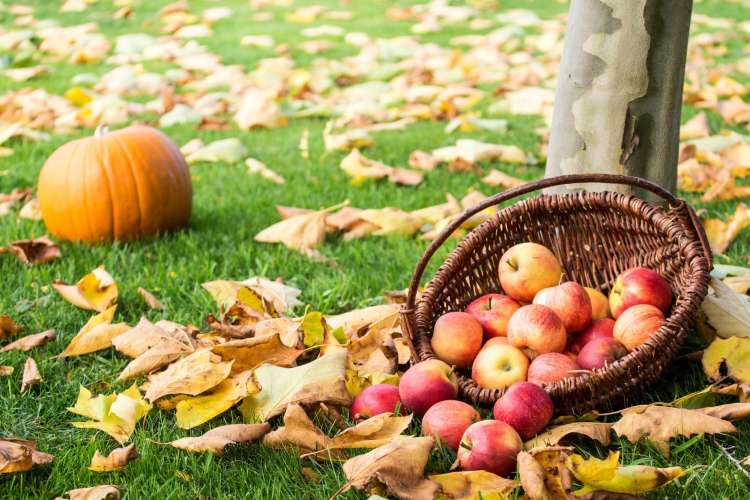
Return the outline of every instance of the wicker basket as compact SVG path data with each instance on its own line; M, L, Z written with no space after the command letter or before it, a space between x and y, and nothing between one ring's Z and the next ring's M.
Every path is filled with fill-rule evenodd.
M644 266L656 270L670 283L675 300L665 325L648 342L621 359L603 368L545 386L559 414L581 413L595 409L611 409L622 405L627 398L637 398L663 375L686 337L694 314L705 296L711 267L711 254L701 223L689 205L658 186L640 178L605 174L559 176L530 183L498 194L463 212L443 230L427 249L416 267L401 316L402 328L411 344L413 361L433 358L430 341L435 320L446 312L464 309L468 303L481 294L501 290L497 269L500 257L510 246L527 241L538 242L550 248L561 261L565 278L607 292L619 273L632 266ZM416 303L417 290L428 262L435 252L463 222L484 209L527 193L553 186L594 182L634 186L650 191L667 201L668 210L635 197L615 192L578 192L560 195L541 195L523 200L503 209L469 233L441 266ZM477 405L492 405L503 390L482 389L467 374L459 373L459 397Z

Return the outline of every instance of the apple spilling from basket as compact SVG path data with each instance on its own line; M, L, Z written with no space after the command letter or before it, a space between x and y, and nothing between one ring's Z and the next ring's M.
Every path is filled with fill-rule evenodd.
M599 291L571 281L561 283L562 269L555 255L545 246L534 243L521 243L507 250L500 259L499 280L505 294L491 293L478 297L462 312L449 312L437 318L430 345L436 358L416 363L403 374L398 387L382 384L367 387L355 400L351 411L355 420L403 408L422 417L422 434L439 438L444 446L457 450L458 464L465 470L484 470L506 476L515 470L516 457L524 442L545 428L554 413L553 403L542 386L600 368L614 362L650 339L665 322L665 315L672 304L672 292L666 280L655 271L641 267L627 269L616 280L608 298ZM458 381L453 368L470 372L472 380L481 388L506 390L493 407L494 420L482 420L475 407L458 400Z

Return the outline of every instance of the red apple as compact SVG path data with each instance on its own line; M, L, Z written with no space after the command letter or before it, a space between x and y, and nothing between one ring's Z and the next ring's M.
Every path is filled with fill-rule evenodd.
M552 400L546 392L536 384L527 382L516 382L496 402L493 408L493 414L496 420L504 421L513 427L523 440L528 440L546 427L555 412Z
M602 318L591 322L587 328L573 339L569 346L569 351L577 354L588 343L594 339L612 337L615 321L610 318Z
M672 302L672 292L668 283L661 275L651 269L640 267L636 267L627 270L618 276L609 295L609 303L612 314L616 320L626 309L639 304L649 304L658 308L666 315Z
M504 344L505 345L510 345L510 342L507 337L495 337L488 339L485 343L482 348L482 350L491 346L496 345Z
M482 470L502 476L508 476L516 470L516 456L523 448L523 443L517 432L507 423L497 420L485 420L472 424L463 435L457 453L457 459L463 471Z
M388 384L375 384L366 388L358 395L355 398L351 408L351 414L353 419L358 421L383 413L393 413L400 404L399 390L396 386Z
M466 368L470 366L482 346L483 336L482 326L473 316L464 312L449 312L439 317L436 322L431 340L431 347L436 357L449 364L461 368Z
M435 404L427 410L422 419L422 435L434 437L453 450L457 450L462 436L468 427L472 424L481 420L479 413L471 406L466 403L455 400L445 400Z
M511 345L495 339L491 339L490 343L479 352L472 366L472 378L480 387L494 389L507 387L518 381L525 380L529 364L528 358L517 348Z
M458 384L457 379L451 367L441 360L435 359L428 359L412 366L402 375L399 385L399 395L404 407L421 417L433 404L441 401L456 398L458 391Z
M640 304L628 308L619 316L614 326L613 333L614 338L623 344L630 352L650 339L666 322L663 313L659 308L649 304Z
M532 303L546 306L553 310L562 321L565 328L568 333L574 333L582 330L590 323L592 316L592 305L588 294L584 288L579 284L575 282L569 281L556 286L546 288L538 292Z
M532 304L521 307L511 318L508 325L508 338L513 345L520 348L527 347L539 353L562 352L566 345L567 339L566 331L562 321L553 310L543 305Z
M609 299L602 292L596 289L588 287L584 287L590 299L592 307L592 320L595 320L610 317Z
M578 365L582 368L587 370L591 370L604 367L605 365L613 363L614 361L627 355L629 351L619 341L611 337L606 337L593 340L584 345L576 359Z
M581 370L576 362L566 355L561 353L547 353L539 356L533 360L529 367L528 374L528 381L540 385L553 383L568 377L577 376L577 374L570 371Z
M496 337L503 337L507 336L507 324L511 316L520 306L519 302L506 295L493 293L484 295L472 301L466 309L466 312L472 315L481 324L484 333L485 339L490 339Z
M527 242L515 245L509 249L502 255L499 265L499 277L502 288L509 295L516 300L527 303L531 302L538 291L544 288L556 285L560 282L562 273L560 264L557 258L548 248L536 243Z

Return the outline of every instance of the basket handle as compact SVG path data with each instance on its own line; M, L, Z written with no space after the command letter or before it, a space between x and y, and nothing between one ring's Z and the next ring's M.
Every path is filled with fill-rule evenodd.
M654 183L640 177L612 174L592 173L588 174L571 174L542 179L503 191L487 198L478 204L463 211L441 231L424 252L417 265L409 287L406 302L401 314L411 314L414 310L417 291L425 270L431 258L437 250L466 220L485 209L516 197L538 190L560 185L594 182L625 185L644 189L658 196L664 200L673 208L686 209L695 232L699 239L704 253L710 265L711 261L711 251L705 232L699 218L684 200L677 198L667 190Z

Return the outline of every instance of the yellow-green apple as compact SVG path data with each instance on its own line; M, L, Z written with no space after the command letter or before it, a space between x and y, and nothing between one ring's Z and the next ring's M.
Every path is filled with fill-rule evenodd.
M422 435L437 438L448 447L456 451L460 443L461 438L468 427L472 424L481 420L481 418L477 410L468 404L457 400L445 400L435 404L427 410L422 419Z
M458 381L451 367L439 359L428 359L412 366L402 375L399 385L399 395L405 408L419 416L423 415L433 404L444 400L455 399L458 392Z
M383 413L393 413L398 408L400 414L400 400L398 387L388 384L377 384L366 387L354 400L351 409L352 418L357 421L371 417Z
M567 340L566 330L562 321L553 310L546 306L537 304L531 304L522 307L512 315L508 325L508 338L513 345L520 348L525 347L531 349L537 353L562 352L566 346Z
M609 303L612 315L616 320L626 309L639 304L649 304L658 308L666 315L672 302L672 292L666 280L658 273L650 269L642 267L635 267L625 271L618 276L609 295Z
M627 355L628 351L625 346L613 337L606 337L592 340L583 346L576 359L577 364L583 369L590 370L601 368Z
M612 337L615 321L610 318L602 318L597 320L592 321L586 329L578 335L569 343L568 350L576 354L580 352L585 345L594 339Z
M507 324L510 317L520 306L519 302L506 295L493 293L484 295L472 301L466 309L466 312L472 315L481 325L486 339L497 337L503 337L507 336Z
M569 281L559 285L543 289L537 293L532 303L546 306L553 310L562 321L567 333L573 333L581 331L590 323L592 316L592 308L591 301L588 294L582 286L575 282Z
M537 243L527 242L515 245L506 251L501 257L499 267L499 277L502 288L509 295L519 301L526 303L531 302L538 291L544 288L556 285L560 282L562 272L560 264L555 255L546 247Z
M613 336L626 347L630 352L647 341L666 323L663 313L658 307L648 304L638 304L627 309L619 316L615 323L613 331Z
M538 385L528 382L517 382L510 387L496 402L493 408L493 414L496 420L504 421L515 429L523 440L528 440L546 427L554 413L553 402L547 393Z
M529 361L522 351L511 345L495 339L491 339L486 347L481 350L475 359L472 368L472 378L481 388L498 389L507 387L516 382L526 379Z
M527 381L540 385L553 383L568 377L577 376L575 371L580 369L577 363L567 355L560 353L547 353L539 356L532 361L529 367Z
M596 289L588 287L584 287L590 299L592 307L592 320L595 320L610 317L609 299L602 292Z
M497 420L485 420L473 424L467 428L461 439L457 454L457 460L462 470L483 470L501 476L507 476L515 471L517 454L523 449L523 443L517 432L507 423Z
M436 322L431 340L431 347L437 358L459 368L469 368L482 346L483 336L482 325L471 315L464 312L449 312L439 317Z

